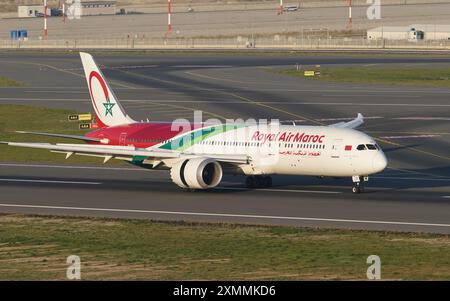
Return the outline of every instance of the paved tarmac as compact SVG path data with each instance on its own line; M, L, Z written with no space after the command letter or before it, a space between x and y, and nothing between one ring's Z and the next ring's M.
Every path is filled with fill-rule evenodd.
M323 227L450 233L450 176L449 153L450 89L328 83L283 76L275 72L278 68L293 68L297 64L304 66L348 65L355 67L371 64L397 66L411 65L434 66L450 65L450 57L364 57L347 55L307 56L275 54L271 55L170 54L137 55L129 54L95 55L126 110L136 119L171 120L178 118L192 119L193 110L202 109L204 118L277 118L284 121L293 120L300 124L336 123L343 118L353 118L359 111L367 117L366 123L359 129L377 138L384 149L389 160L389 168L384 172L371 178L365 194L355 195L350 193L351 179L319 179L304 177L275 177L275 185L272 189L250 190L243 187L243 177L227 177L220 188L207 192L185 193L172 183L166 171L147 171L132 167L122 170L106 165L102 167L77 167L66 165L17 164L10 162L0 163L0 212L13 212L166 219ZM0 76L6 76L25 82L27 86L15 88L1 88L0 103L14 103L59 108L70 108L83 112L91 110L80 61L76 54L2 53L0 57Z

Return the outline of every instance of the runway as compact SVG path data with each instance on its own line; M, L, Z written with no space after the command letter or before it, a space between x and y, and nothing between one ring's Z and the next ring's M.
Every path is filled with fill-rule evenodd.
M449 146L450 94L448 89L370 85L359 85L318 82L279 75L275 70L300 65L405 65L417 64L431 66L450 65L450 57L379 57L369 58L353 56L241 55L189 55L163 54L143 55L117 54L96 56L126 110L134 119L171 120L178 118L193 118L193 110L202 109L204 118L272 118L304 124L328 124L354 117L359 111L368 117L361 130L379 139L389 159L389 168L384 172L371 178L364 195L352 195L350 191L351 179L319 179L304 177L275 177L275 185L272 189L249 190L243 187L243 177L227 177L221 187L207 192L186 193L178 189L170 180L167 171L150 171L134 168L119 169L107 165L99 167L65 165L0 163L0 212L13 212L93 216L149 218L153 219L226 222L320 227L450 233L450 187ZM28 104L58 108L70 108L83 112L91 110L78 55L46 54L0 54L0 74L27 83L23 88L1 88L0 103Z

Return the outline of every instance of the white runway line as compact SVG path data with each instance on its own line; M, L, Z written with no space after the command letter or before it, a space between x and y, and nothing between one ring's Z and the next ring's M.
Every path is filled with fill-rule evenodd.
M430 181L445 181L450 182L450 178L426 178L408 177L397 177L379 176L373 176L370 178L377 179L381 179L400 180L411 180Z
M20 208L37 209L69 210L74 211L87 211L110 212L135 213L160 214L171 215L199 216L216 217L250 218L255 219L291 220L306 221L331 222L344 223L375 224L395 225L412 226L441 227L450 228L450 224L433 223L413 222L388 221L368 220L342 219L306 217L282 216L256 215L248 214L239 214L217 213L195 212L169 211L144 210L136 209L97 208L81 207L51 206L39 205L17 204L0 204L0 207Z
M359 103L337 102L290 102L284 101L280 102L272 101L259 101L254 104L266 104L289 105L301 105L334 106L332 105L341 106L380 106L378 107L386 106L390 107L395 106L408 107L450 107L450 104L422 104L400 103ZM221 101L191 100L162 99L161 99L121 99L120 101L125 103L129 102L146 103L154 103L152 102L160 103L164 102L177 103L195 103L218 104L228 104L251 105L251 103L239 101ZM63 101L80 102L89 102L88 98L77 98L79 99L71 98L0 98L0 101L4 101L8 102L13 101L54 101L59 102Z
M449 198L450 200L450 196L442 196L442 198Z
M440 135L429 134L427 135L413 135L395 136L383 136L379 138L386 139L402 139L419 138L427 138L440 137Z
M97 182L91 182L77 181L73 181L53 180L44 180L24 179L20 179L4 178L0 178L0 181L7 182L19 182L38 183L43 183L62 184L73 184L92 185L99 185L103 183Z
M401 120L412 120L429 121L435 121L433 120L442 121L450 121L450 117L398 117L392 119Z
M52 91L45 90L47 91L41 90L36 91L34 90L29 90L25 91L22 92L26 93L55 93L72 94L88 94L88 92L86 91L69 91L51 90Z
M169 67L173 68L231 68L234 66L226 65L176 65L172 66Z
M343 121L352 120L356 117L351 117L345 118L345 117L343 118L327 118L315 119L318 121ZM367 116L369 117L364 116L364 119L381 119L385 117L377 116Z

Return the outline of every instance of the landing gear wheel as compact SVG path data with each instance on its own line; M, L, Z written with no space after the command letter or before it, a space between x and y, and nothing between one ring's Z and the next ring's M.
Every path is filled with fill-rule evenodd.
M359 186L358 185L354 185L352 188L352 192L356 194L362 193L361 192L361 190Z
M352 188L352 192L356 194L360 194L360 193L364 192L364 182L355 182Z
M352 176L353 183L352 192L356 194L360 194L360 193L364 192L364 185L368 180L368 176Z

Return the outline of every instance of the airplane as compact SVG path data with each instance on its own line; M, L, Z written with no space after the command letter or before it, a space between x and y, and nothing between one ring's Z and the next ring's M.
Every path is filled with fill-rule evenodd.
M80 51L81 59L90 96L98 125L97 129L82 136L51 133L19 131L21 133L73 139L86 142L84 144L8 142L0 142L12 146L43 149L66 154L66 160L73 155L83 155L103 158L105 163L112 159L123 160L140 167L151 169L169 169L172 182L185 190L201 190L214 188L220 184L225 173L246 175L246 187L257 189L272 186L272 175L288 175L330 177L334 178L351 177L353 182L352 193L360 193L364 191L364 185L368 180L368 176L383 171L388 163L385 154L373 138L362 132L355 129L365 121L360 112L355 119L326 126L285 125L279 122L261 123L243 123L225 124L201 122L184 124L175 122L135 121L127 114L91 55Z

